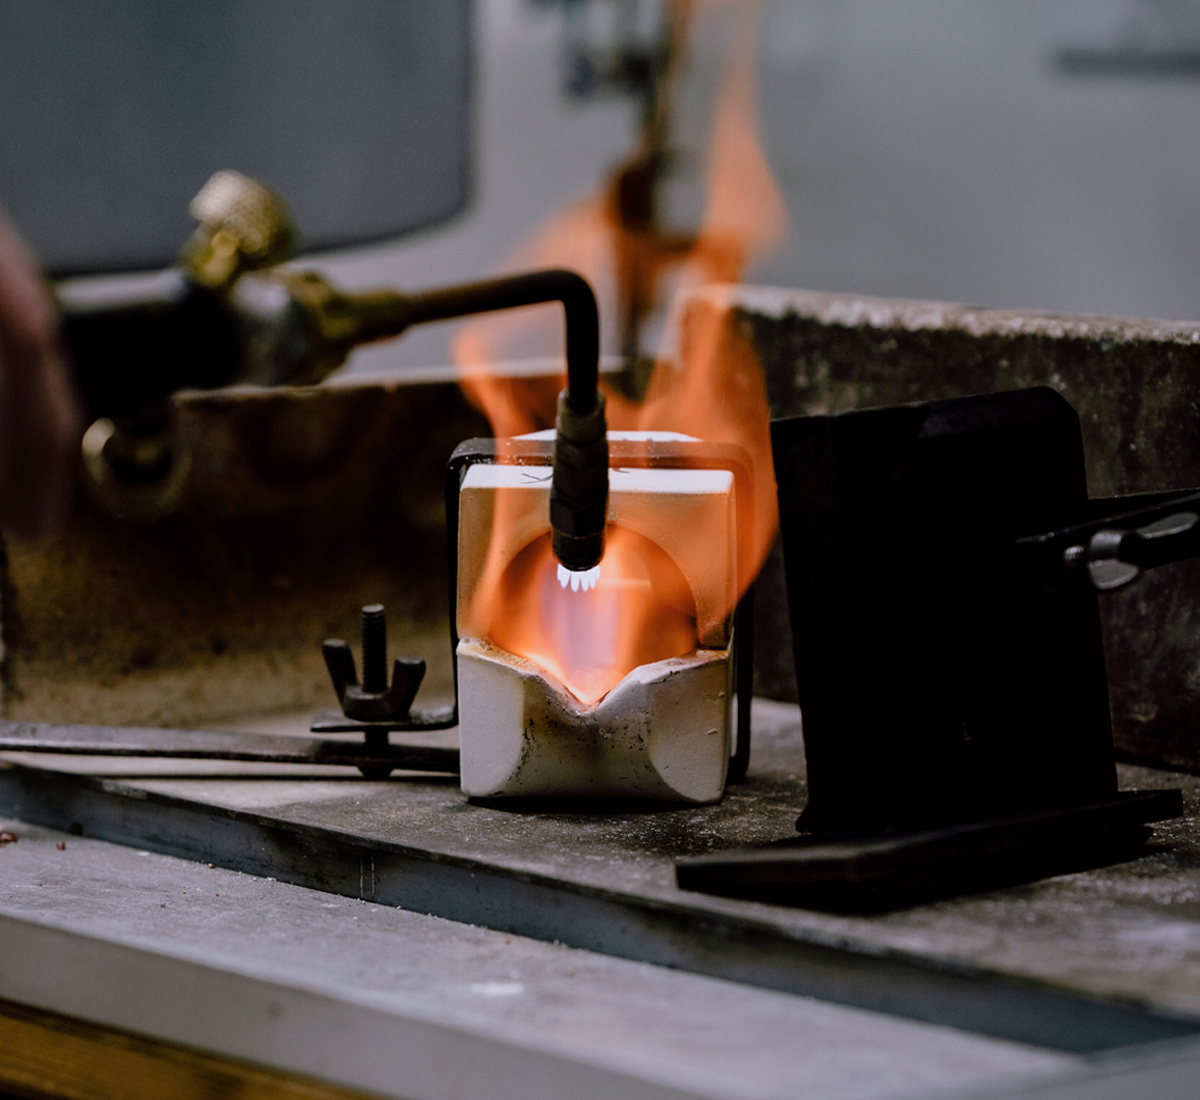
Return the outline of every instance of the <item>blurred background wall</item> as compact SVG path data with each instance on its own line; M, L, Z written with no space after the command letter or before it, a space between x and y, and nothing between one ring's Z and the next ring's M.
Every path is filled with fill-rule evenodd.
M0 0L0 199L54 265L54 232L70 241L103 222L128 244L157 217L170 248L188 232L186 199L212 170L231 166L280 184L310 241L335 242L344 216L350 237L427 226L388 242L318 257L329 274L351 287L383 282L415 288L496 271L544 218L599 186L635 140L638 95L577 78L580 52L653 44L667 0L454 0L431 6L415 0L220 0L182 7L138 0ZM790 214L790 231L779 247L745 274L747 281L815 289L1032 308L1185 319L1200 316L1200 0L770 0L762 6L757 84L763 142ZM698 0L694 40L674 111L665 221L693 230L700 207L707 131L725 37L712 25L747 16L747 0ZM446 325L355 356L354 370L446 363ZM200 102L207 126L199 143L170 122ZM149 197L124 208L115 200L133 176ZM152 124L166 128L146 149L135 140ZM43 154L44 174L25 172L28 151ZM75 46L54 51L73 32Z
M806 288L967 302L981 305L1188 319L1200 316L1200 5L1190 0L775 0L766 4L760 37L759 110L765 147L789 209L791 228L782 246L748 273L749 281ZM554 208L593 189L631 143L636 106L618 94L571 98L561 84L565 5L527 0L479 0L476 9L476 168L473 204L453 224L358 254L321 259L331 274L349 283L393 282L415 287L492 270ZM681 149L674 185L682 220L687 221L689 183L703 163L704 120L715 80L716 43L698 39L677 123ZM356 356L355 370L445 362L447 333L431 328ZM600 24L612 0L592 0L593 16Z

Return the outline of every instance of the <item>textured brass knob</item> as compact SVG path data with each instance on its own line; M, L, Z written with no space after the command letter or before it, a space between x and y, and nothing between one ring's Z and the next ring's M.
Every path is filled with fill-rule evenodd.
M283 200L266 186L236 171L226 170L214 174L190 203L189 210L199 225L181 252L180 261L194 279L213 289L225 289L245 271L262 269L284 261L290 256L294 238L291 216Z

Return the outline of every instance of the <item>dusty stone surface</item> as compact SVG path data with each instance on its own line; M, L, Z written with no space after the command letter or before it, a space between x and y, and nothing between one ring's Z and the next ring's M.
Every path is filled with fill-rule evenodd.
M800 1095L817 1100L901 1100L1082 1072L1085 1060L1015 1043L588 952L40 828L2 819L21 839L1 852L0 922L7 949L0 963L0 996L15 995L69 1014L369 1089L372 1095L536 1100L577 1096L775 1100Z
M752 336L767 375L773 415L813 415L888 404L928 400L1041 385L1054 386L1077 408L1083 429L1091 497L1189 487L1200 481L1200 434L1191 395L1200 382L1200 323L1158 321L987 309L944 303L881 299L748 287L714 292L733 307L738 321Z
M428 665L425 693L440 700L452 695L443 482L446 459L462 438L489 433L486 420L466 402L453 378L444 377L276 390L245 388L180 397L180 432L192 447L193 467L181 513L152 524L136 524L103 516L79 493L62 536L45 546L8 546L3 628L5 651L3 710L5 717L163 725L204 725L249 713L332 706L335 701L319 649L326 637L343 637L358 649L360 606L381 601L389 611L391 651L423 657Z

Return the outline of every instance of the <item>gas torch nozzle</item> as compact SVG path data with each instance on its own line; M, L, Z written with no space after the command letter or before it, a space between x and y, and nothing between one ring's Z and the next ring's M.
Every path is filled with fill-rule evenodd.
M581 573L598 566L603 555L608 493L608 445L603 393L594 390L591 408L582 414L572 405L570 386L559 394L550 504L553 552L567 573Z
M608 445L604 395L599 389L599 351L598 312L593 291L581 275L565 270L545 270L412 294L383 290L349 294L340 293L314 273L280 274L294 300L302 303L317 345L328 362L340 362L353 345L398 335L414 324L555 301L564 305L568 386L559 394L550 507L553 552L567 574L585 574L597 567L603 555L608 496ZM583 582L591 588L593 576Z

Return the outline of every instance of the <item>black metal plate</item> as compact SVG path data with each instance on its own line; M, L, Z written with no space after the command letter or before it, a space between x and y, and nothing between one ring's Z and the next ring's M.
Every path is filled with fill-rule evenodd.
M676 878L681 889L835 912L881 911L965 893L979 892L1059 874L1101 866L1137 857L1149 833L1147 823L1179 816L1183 810L1180 790L1124 792L1104 802L1058 810L1020 814L939 829L858 836L810 834L756 847L676 860Z

